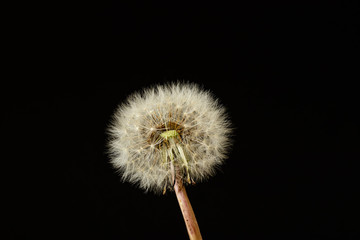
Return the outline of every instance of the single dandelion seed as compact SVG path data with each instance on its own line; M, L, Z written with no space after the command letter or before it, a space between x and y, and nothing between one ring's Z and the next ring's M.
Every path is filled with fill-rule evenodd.
M142 190L165 194L166 190L175 191L186 225L190 239L202 239L194 213L185 190L185 185L203 181L214 174L217 167L222 164L230 145L230 123L224 109L210 93L201 89L198 85L187 83L173 83L166 85L160 85L135 93L129 97L127 101L118 108L114 115L109 128L109 150L112 164L122 174L122 179L138 185Z

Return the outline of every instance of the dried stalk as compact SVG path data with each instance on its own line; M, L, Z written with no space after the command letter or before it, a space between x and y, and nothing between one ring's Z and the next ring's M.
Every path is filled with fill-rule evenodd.
M186 191L185 187L182 183L182 181L178 178L176 178L174 187L177 198L178 201L183 215L187 230L190 240L202 240L202 238L198 224L195 215L188 197Z

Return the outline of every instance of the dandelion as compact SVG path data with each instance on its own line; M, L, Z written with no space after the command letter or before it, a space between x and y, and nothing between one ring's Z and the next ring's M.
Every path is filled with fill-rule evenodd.
M201 89L198 85L187 83L173 83L166 85L160 85L135 93L129 97L127 101L118 108L113 117L109 130L109 149L113 166L121 173L123 180L136 184L146 191L151 191L158 193L175 190L186 224L190 239L201 239L199 228L185 190L185 185L200 182L215 174L216 168L222 164L230 144L229 136L231 132L230 123L224 109L210 93Z

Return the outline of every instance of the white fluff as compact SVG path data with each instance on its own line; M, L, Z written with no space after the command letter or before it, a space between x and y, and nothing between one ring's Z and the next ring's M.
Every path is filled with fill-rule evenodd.
M120 171L124 180L138 184L142 189L159 192L169 189L173 189L174 177L177 177L188 183L201 181L214 174L216 166L220 165L225 158L229 145L230 124L224 109L212 96L208 91L203 91L196 84L182 83L174 83L166 85L160 85L131 95L126 102L120 106L115 113L109 128L109 150L113 166Z

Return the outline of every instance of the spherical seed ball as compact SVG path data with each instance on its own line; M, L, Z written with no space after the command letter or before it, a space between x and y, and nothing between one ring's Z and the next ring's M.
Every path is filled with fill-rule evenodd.
M198 85L186 83L173 83L166 85L160 85L132 94L116 111L109 127L109 150L112 164L121 173L124 180L137 184L143 189L158 192L173 188L174 179L178 178L187 183L191 183L201 181L214 174L216 167L220 165L225 158L230 142L229 134L231 133L230 123L224 109L210 93L201 89Z

